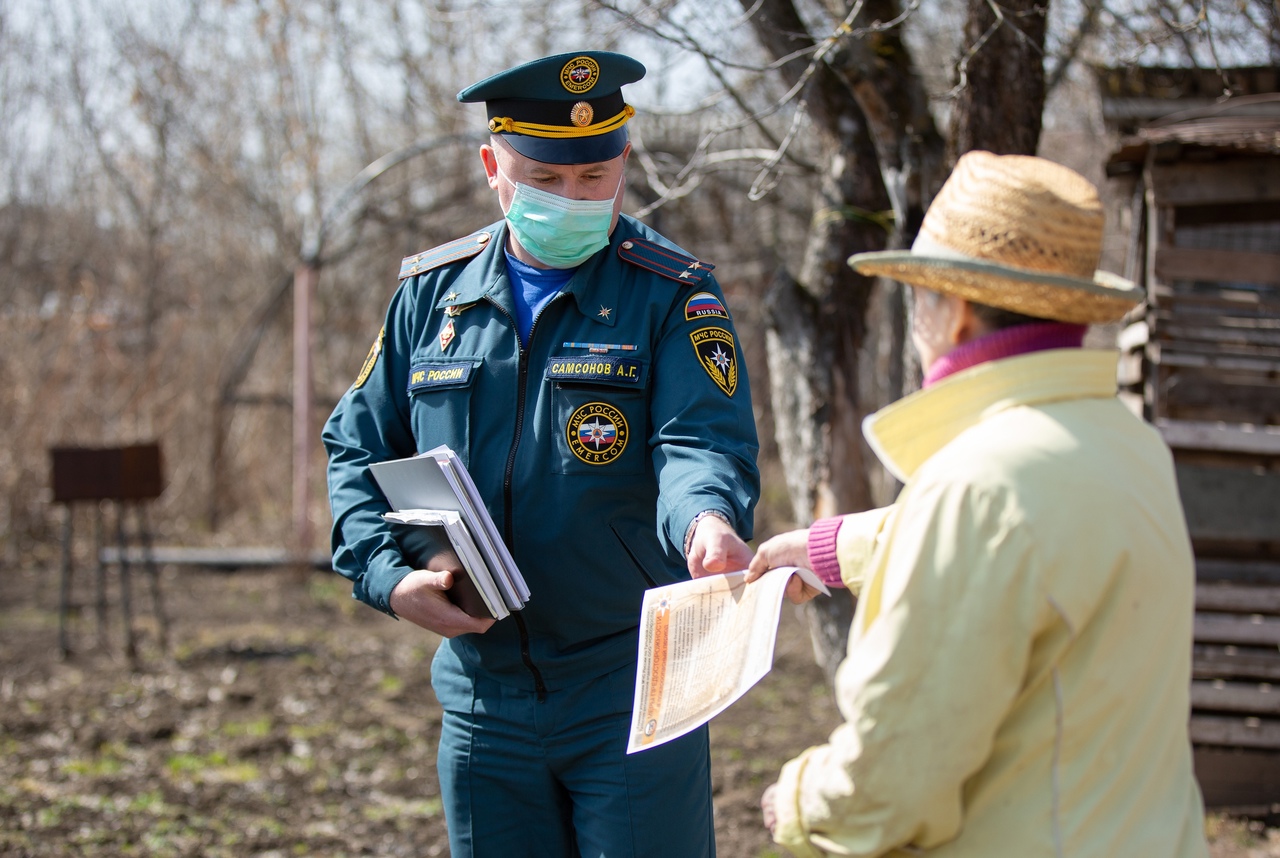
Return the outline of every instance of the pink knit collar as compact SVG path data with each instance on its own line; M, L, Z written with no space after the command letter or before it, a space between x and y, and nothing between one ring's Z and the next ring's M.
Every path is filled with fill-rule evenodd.
M1082 347L1088 326L1056 322L1046 322L1018 326L998 330L961 345L934 362L925 376L922 386L927 387L950 375L981 363L1042 350Z

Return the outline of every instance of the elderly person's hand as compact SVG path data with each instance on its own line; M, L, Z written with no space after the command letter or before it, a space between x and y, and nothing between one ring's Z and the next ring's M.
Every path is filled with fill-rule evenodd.
M792 566L808 568L808 529L802 529L779 534L767 540L759 546L748 567L748 573L745 580L749 583L757 579L770 569L783 566ZM795 604L803 604L818 595L819 591L807 584L797 576L793 576L787 584L786 593L788 600Z
M772 836L775 831L777 822L777 818L775 805L776 799L777 783L775 782L766 788L761 798L760 803L764 825Z

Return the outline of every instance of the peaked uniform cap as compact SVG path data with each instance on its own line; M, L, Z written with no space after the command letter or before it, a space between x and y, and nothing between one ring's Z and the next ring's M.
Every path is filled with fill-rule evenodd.
M490 131L503 137L518 153L543 163L562 164L596 163L620 156L629 138L625 126L636 111L622 99L621 86L641 79L647 70L639 61L621 54L602 51L581 51L544 57L493 75L460 91L457 97L461 103L485 103Z
M1116 321L1144 298L1143 290L1116 275L1096 270L1102 254L1104 216L1095 186L1073 170L1038 157L972 152L963 155L926 212L920 230L909 251L888 251L854 254L848 263L863 275L882 276L975 302L1035 317L1079 324Z

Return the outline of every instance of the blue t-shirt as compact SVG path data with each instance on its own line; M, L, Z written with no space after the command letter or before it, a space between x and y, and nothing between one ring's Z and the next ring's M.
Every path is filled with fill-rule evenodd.
M575 273L576 269L536 268L520 261L509 252L504 251L508 265L508 273L513 285L518 330L522 346L527 344L534 319L544 306L556 295Z

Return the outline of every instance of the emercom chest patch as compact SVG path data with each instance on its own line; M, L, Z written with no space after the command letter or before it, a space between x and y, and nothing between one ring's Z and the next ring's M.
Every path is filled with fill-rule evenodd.
M623 357L589 355L552 357L548 360L545 377L549 380L566 380L631 385L638 385L642 382L645 364L641 361Z
M570 416L565 428L567 443L574 456L583 462L592 465L604 465L615 461L623 452L629 439L629 428L621 410L605 402L591 402L580 407Z
M475 366L473 362L459 362L455 363L433 363L416 365L411 368L407 390L410 394L428 389L441 388L454 388L467 386L471 381Z
M724 329L713 327L698 330L690 334L690 338L700 363L709 376L723 392L730 397L734 394L738 381L738 366L733 334Z

